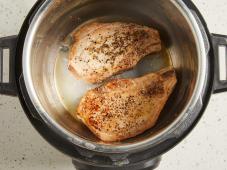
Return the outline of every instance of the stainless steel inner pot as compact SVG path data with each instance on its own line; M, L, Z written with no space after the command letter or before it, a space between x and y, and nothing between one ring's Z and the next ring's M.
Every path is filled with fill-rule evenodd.
M45 122L63 136L77 145L83 147L93 150L111 152L119 151L120 152L136 149L151 145L158 141L171 131L174 130L186 115L188 110L194 107L202 91L206 76L205 70L207 66L205 46L201 31L197 22L191 12L182 1L178 0L46 0L34 17L29 28L24 46L23 59L23 73L27 90L32 101L37 110ZM99 19L109 21L121 20L127 22L132 21L137 23L154 27L160 31L161 37L166 50L172 61L173 66L177 69L178 84L173 94L170 98L155 127L134 138L120 142L114 143L103 143L98 139L79 121L72 117L62 101L63 96L59 97L59 92L56 86L56 65L59 55L59 51L63 50L67 51L67 41L70 34L73 30L86 22ZM80 88L70 91L72 96L82 92ZM153 64L153 70L158 69ZM71 84L66 84L70 89ZM146 62L144 62L147 68Z

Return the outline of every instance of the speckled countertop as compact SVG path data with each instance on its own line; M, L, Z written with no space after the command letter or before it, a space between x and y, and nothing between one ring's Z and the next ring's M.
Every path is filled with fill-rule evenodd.
M39 135L33 128L25 116L17 98L8 97L4 96L0 96L0 170L56 170L73 170L70 159L53 148L43 139ZM187 138L171 151L164 155L159 170L215 170L227 170L227 93L221 93L223 94L213 95L210 103L202 119L198 125L194 130ZM36 0L0 0L0 37L17 34L22 24L24 18ZM194 0L195 3L201 11L206 21L211 32L223 34L227 34L227 22L226 18L227 14L227 0L221 0L216 1L212 0Z

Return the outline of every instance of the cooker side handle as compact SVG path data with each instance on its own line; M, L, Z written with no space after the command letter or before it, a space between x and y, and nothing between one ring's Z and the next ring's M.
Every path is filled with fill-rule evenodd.
M17 96L17 91L15 79L15 60L16 52L17 36L8 36L10 37L6 37L0 38L0 94L12 96ZM7 70L8 69L9 69L8 74L9 72L8 79L9 80L5 80L5 82L3 77L5 76L3 70L4 72L4 64L5 64L4 59L6 59L6 57L10 57L7 60L9 65L7 66L5 66ZM9 52L8 56L3 56L4 54L4 50L8 51Z
M218 47L225 47L225 54L227 54L227 40L227 36L226 35L212 34L211 37L212 37L212 41L213 45L215 66L214 71L215 72L214 77L214 82L213 91L214 93L218 93L222 92L227 91L227 75L225 79L226 80L221 80L220 75L220 63L219 50L220 48ZM226 56L226 63L222 63L225 64L227 67L227 55Z

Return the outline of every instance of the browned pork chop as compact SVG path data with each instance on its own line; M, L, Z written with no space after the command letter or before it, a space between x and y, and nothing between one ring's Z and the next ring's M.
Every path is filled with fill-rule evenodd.
M161 42L159 34L157 30L148 27L130 23L113 22L115 23L91 23L84 26L77 30L74 34L74 42L71 48L69 59L69 69L77 78L82 79L88 82L93 83L98 83L104 80L125 70L128 70L134 67L142 58L151 53L161 51Z
M148 74L142 77L133 79L120 79L114 80L104 85L93 90L88 91L86 95L82 99L77 110L77 114L90 130L99 138L104 141L110 142L123 140L137 135L142 133L148 129L154 126L163 108L174 88L177 81L175 72L173 68L167 68L155 73Z

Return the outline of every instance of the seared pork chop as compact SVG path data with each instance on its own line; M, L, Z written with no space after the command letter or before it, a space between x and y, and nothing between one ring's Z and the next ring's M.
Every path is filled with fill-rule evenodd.
M119 22L107 23L96 23L98 22L88 24L75 31L73 36L74 42L71 48L69 56L69 69L77 78L82 79L88 82L93 83L99 83L110 77L119 73L125 70L128 70L134 67L142 58L151 53L157 52L161 50L161 42L160 37L158 31L152 28L131 23L123 23Z
M175 72L173 68L167 68L155 73L151 73L139 78L131 79L119 79L113 80L102 86L92 90L88 91L86 95L82 99L77 110L77 115L92 132L99 138L104 141L109 142L120 141L140 134L154 126L162 110L174 88L177 81Z

